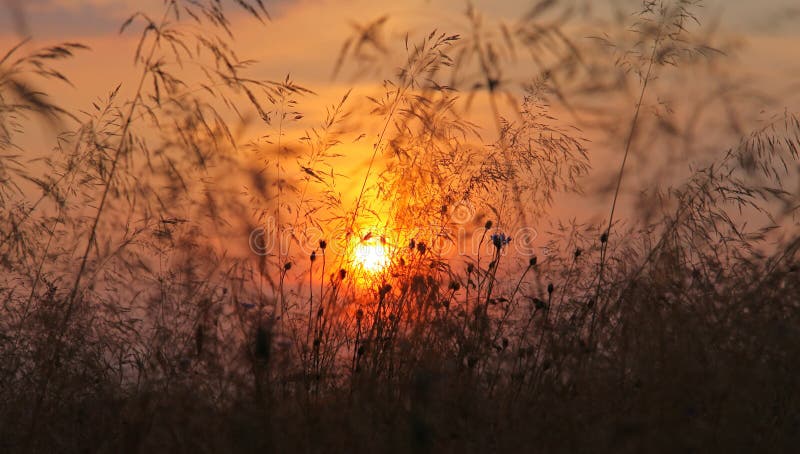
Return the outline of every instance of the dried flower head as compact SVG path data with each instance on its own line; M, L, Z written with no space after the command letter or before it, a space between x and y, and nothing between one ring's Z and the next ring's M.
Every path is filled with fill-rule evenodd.
M507 245L511 242L511 237L507 236L503 233L496 233L491 235L491 239L492 243L498 250Z

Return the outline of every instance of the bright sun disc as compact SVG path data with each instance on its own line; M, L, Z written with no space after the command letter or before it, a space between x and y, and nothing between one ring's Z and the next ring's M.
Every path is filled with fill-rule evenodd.
M371 273L377 273L385 269L389 264L389 259L387 251L383 244L370 242L359 242L355 247L353 251L355 262L362 267L364 271Z

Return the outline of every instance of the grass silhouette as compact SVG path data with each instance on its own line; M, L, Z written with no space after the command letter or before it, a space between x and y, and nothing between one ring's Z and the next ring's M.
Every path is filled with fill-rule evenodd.
M132 58L138 77L132 91L118 86L85 110L69 111L35 86L70 81L57 66L88 47L72 42L32 51L24 41L0 59L0 449L6 452L273 452L772 451L792 451L800 440L800 384L792 366L800 361L796 206L800 117L785 106L746 133L741 125L752 125L730 101L740 92L710 89L691 100L685 124L662 97L690 74L724 80L723 54L702 27L696 0L646 1L622 23L587 38L572 20L574 2L539 1L513 25L495 25L470 6L462 34L434 32L392 43L385 38L386 16L358 27L344 42L333 73L380 74L391 66L380 93L369 96L344 93L319 125L293 138L292 127L303 118L302 101L316 92L290 79L262 80L252 76L253 61L238 59L230 16L235 8L268 27L269 15L262 1L168 0L158 21L138 12L122 25L121 33L140 33ZM531 244L564 193L589 200L598 180L607 219L550 223L545 253ZM57 146L42 160L29 160L21 140L34 122L45 125ZM614 176L595 175L589 158L599 145L601 136L614 152ZM701 111L721 108L736 139L723 146ZM251 116L268 135L263 141L245 142L236 129ZM483 98L488 105L489 128L469 120ZM653 188L630 196L636 174L652 179ZM514 83L512 65L524 67L522 90ZM663 185L649 170L671 175Z

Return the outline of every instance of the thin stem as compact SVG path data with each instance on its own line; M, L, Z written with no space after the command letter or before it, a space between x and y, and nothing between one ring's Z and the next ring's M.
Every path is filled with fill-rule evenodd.
M89 256L96 239L98 226L106 205L111 186L121 157L126 145L127 136L137 107L140 101L144 83L150 71L151 63L160 42L160 33L156 34L148 56L144 63L144 68L141 76L120 135L120 141L115 151L110 171L104 185L104 189L92 225L86 247L82 256L78 272L67 300L67 306L58 330L55 331L56 339L51 339L49 345L54 345L53 360L59 356L62 348L62 342L67 326L75 308L75 303L82 278L85 272ZM53 374L56 368L56 362L51 360L48 367L34 407L31 424L26 443L28 447L37 426L40 412ZM159 31L164 26L172 6L168 5L165 11L158 29Z
M593 340L597 309L599 305L600 294L603 283L608 244L610 239L610 235L625 169L632 145L632 142L638 126L638 121L643 103L644 97L650 80L661 38L661 29L659 26L659 33L655 38L652 51L635 110L628 135L626 140L623 158L618 175L607 227L605 231L605 240L601 245L598 278L589 337L590 342Z

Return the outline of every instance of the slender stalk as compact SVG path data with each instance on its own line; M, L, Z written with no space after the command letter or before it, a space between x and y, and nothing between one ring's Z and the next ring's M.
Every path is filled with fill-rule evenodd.
M511 179L511 183L513 194L513 198L523 222L523 226L527 227L529 224L528 214L524 207L520 196L521 192L518 180L516 176L506 140L496 99L495 86L500 82L492 77L489 66L480 35L480 25L476 17L473 21L473 26L475 29L475 50L477 54L482 75L485 79L487 86L488 98L498 136L503 157L505 161L507 172L511 175L515 175Z
M625 149L618 174L608 222L605 232L605 241L601 244L599 269L598 274L598 281L595 294L595 298L589 336L590 344L593 340L597 309L600 303L601 290L603 283L608 246L621 187L627 162L637 128L642 105L652 73L657 53L661 39L661 25L658 34L655 38L647 69L644 77L627 138L625 144Z
M493 343L499 339L502 332L502 328L505 324L512 311L514 300L515 297L521 287L521 285L528 273L533 267L535 265L528 265L524 271L521 275L516 285L509 298L508 305L501 318L499 322L498 327L493 338Z
M54 345L52 357L48 364L43 381L34 405L31 423L26 439L25 446L29 448L38 423L40 412L56 367L55 358L59 358L62 348L62 341L76 305L76 301L82 278L85 272L89 256L96 239L98 227L107 202L109 193L121 158L125 149L129 130L132 124L135 111L141 101L143 87L151 68L152 61L160 42L160 36L157 32L147 58L144 61L144 67L133 98L120 134L120 141L115 150L111 168L104 184L103 192L92 225L86 247L82 256L77 274L67 300L66 310L57 330L51 332L48 345ZM168 4L157 31L163 27L173 6Z

